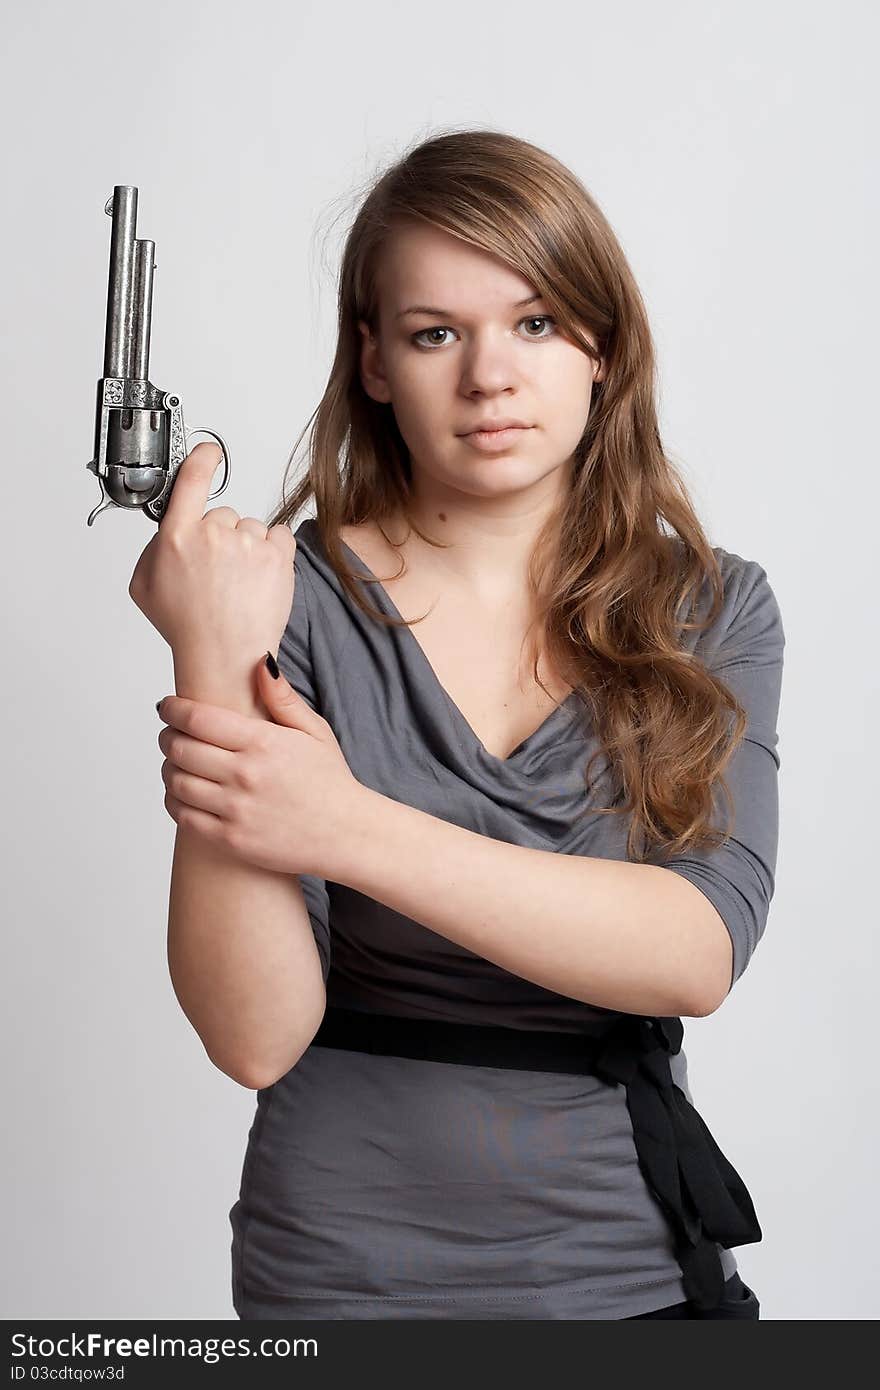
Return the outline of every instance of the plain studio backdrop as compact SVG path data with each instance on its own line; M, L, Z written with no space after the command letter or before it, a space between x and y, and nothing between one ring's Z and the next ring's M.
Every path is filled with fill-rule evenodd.
M763 1319L870 1319L877 1316L876 803L878 784L876 570L877 189L873 153L877 11L870 3L581 3L307 4L19 4L7 13L0 102L4 113L4 688L4 1239L2 1316L21 1319L232 1318L229 1224L256 1097L214 1068L174 998L166 961L167 905L175 826L165 809L155 701L173 689L170 650L127 595L130 574L155 525L138 511L108 510L86 527L100 490L88 469L102 357L111 223L103 208L117 183L139 187L138 235L156 240L151 380L182 397L187 425L217 428L232 450L232 482L218 503L263 519L278 498L289 450L321 397L335 341L335 270L342 237L368 179L415 141L446 129L488 126L527 138L567 162L600 202L622 243L646 300L658 352L662 439L688 483L711 541L764 566L781 606L787 642L780 722L781 828L776 891L766 932L746 973L717 1014L687 1022L685 1043L696 1106L752 1193L765 1239L735 1251L743 1279L758 1292Z

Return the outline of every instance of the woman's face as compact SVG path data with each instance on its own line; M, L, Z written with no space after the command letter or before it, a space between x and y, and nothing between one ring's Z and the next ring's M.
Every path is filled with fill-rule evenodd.
M361 375L365 390L376 401L389 403L410 453L417 488L422 475L436 485L478 497L493 497L561 481L588 419L593 381L603 379L590 358L549 316L549 305L535 296L535 286L495 257L428 225L406 224L394 230L378 270L379 331L375 340L362 320ZM467 435L486 420L519 419L526 425L485 453Z

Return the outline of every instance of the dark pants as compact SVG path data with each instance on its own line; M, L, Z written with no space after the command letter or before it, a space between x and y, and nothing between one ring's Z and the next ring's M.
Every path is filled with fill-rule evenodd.
M699 1310L689 1300L648 1312L629 1320L666 1319L738 1319L759 1320L759 1301L756 1295L741 1279L737 1271L725 1282L723 1299L717 1307L703 1311Z

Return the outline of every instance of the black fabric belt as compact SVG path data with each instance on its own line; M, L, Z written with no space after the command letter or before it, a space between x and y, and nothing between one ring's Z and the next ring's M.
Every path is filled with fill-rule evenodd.
M625 1013L589 1026L596 1032L536 1031L408 1018L329 1006L311 1045L467 1065L595 1075L607 1082L624 1084L639 1165L648 1185L671 1224L686 1297L702 1310L714 1307L722 1300L725 1280L718 1248L761 1241L762 1234L747 1188L718 1147L703 1120L672 1078L668 1055L680 1052L684 1031L680 1017L645 1017Z

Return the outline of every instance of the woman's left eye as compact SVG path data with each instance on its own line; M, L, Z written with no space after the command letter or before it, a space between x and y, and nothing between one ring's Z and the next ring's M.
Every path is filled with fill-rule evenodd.
M531 316L520 321L524 323L550 323L555 325L555 320L550 317L551 316Z
M445 326L435 326L412 335L413 341L419 346L429 350L445 345L441 343L432 344L418 342L426 335L432 333L447 333L454 331ZM555 328L556 322L552 317L545 315L529 316L519 321L523 324L552 324ZM526 335L538 340L554 335L542 333Z

